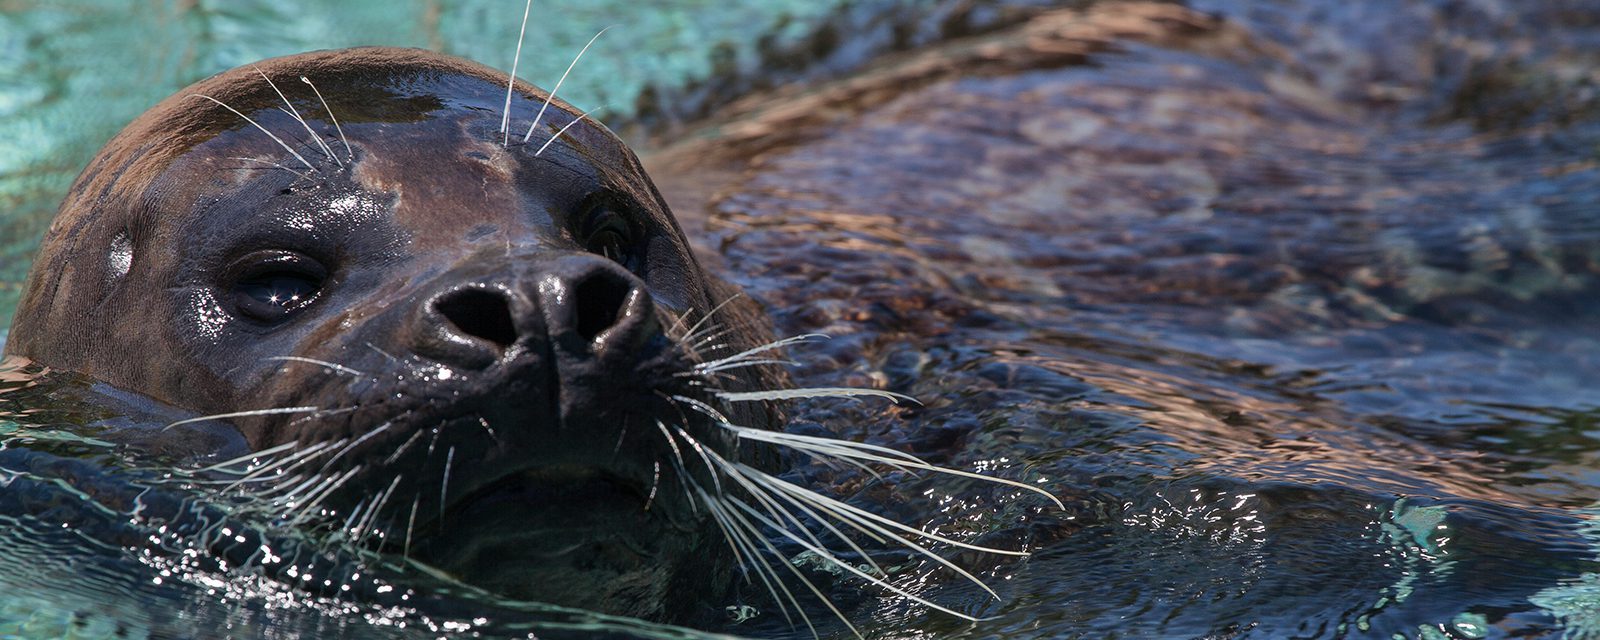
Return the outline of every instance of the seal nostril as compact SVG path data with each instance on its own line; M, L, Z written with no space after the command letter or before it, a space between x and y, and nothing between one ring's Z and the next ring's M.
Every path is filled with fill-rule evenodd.
M477 289L464 289L449 293L434 302L434 308L446 319L463 333L489 341L503 348L511 345L518 339L508 300L504 296L496 292Z
M586 341L593 341L599 334L617 324L628 297L633 287L630 281L618 275L602 270L581 281L574 289L574 297L576 308L576 329Z

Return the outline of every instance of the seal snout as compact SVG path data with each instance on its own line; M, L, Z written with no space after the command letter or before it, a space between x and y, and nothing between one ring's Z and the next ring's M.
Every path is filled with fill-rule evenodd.
M418 354L446 365L478 369L528 350L539 352L552 348L563 357L605 357L618 352L625 353L644 346L661 334L651 295L642 281L616 263L598 256L574 253L541 259L520 272L448 283L420 304L413 322L412 347Z
M654 311L654 303L643 282L615 262L589 254L570 254L553 260L548 272L539 284L540 301L550 338L564 354L578 355L589 353L602 357L644 346L652 338L661 333Z

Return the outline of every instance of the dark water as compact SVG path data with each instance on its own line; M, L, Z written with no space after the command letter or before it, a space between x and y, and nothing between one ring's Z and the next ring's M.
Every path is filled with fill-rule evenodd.
M1036 482L1067 503L1061 511L1012 489L944 478L801 465L789 477L922 528L1035 554L1023 562L951 552L986 577L1001 601L908 558L889 575L897 585L984 620L972 624L807 568L865 635L879 638L1584 637L1600 635L1600 572L1593 521L1600 496L1600 22L1600 6L1583 2L1212 2L1190 3L1223 19L1151 5L1105 8L1097 16L993 36L985 56L1025 59L1008 71L895 85L889 97L760 154L733 158L740 170L702 210L679 211L731 276L770 308L780 334L823 332L833 337L793 351L801 384L884 388L921 399L921 407L815 401L796 405L792 430L885 444L943 465ZM68 377L44 380L15 362L0 372L10 433L0 457L5 542L0 553L0 633L32 637L190 637L224 629L238 637L431 637L477 630L493 636L592 637L592 632L691 638L693 633L496 600L293 535L264 541L298 566L356 591L321 591L283 569L242 572L233 514L165 474L191 462L116 446L117 433L162 417L117 418L142 407L82 403L97 392ZM761 615L724 630L752 637L801 637L754 588L737 599ZM848 635L820 606L811 608L824 638Z

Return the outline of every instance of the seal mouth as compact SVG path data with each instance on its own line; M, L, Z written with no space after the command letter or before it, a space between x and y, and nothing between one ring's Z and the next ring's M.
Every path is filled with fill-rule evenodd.
M551 579L577 587L588 581L606 582L649 566L662 552L659 546L666 524L647 512L650 502L646 488L610 469L590 465L556 464L517 471L466 491L418 529L420 537L411 557L467 582L513 598L533 598L558 604L586 604L586 598L566 598L560 591L550 592ZM518 571L506 572L508 566L520 567Z
M540 528L587 528L590 521L600 521L595 515L609 515L643 511L648 496L636 483L609 469L580 464L552 464L510 473L467 492L449 503L439 519L446 522L469 518L473 523L503 519L513 519L521 522L525 529L529 520L538 520Z

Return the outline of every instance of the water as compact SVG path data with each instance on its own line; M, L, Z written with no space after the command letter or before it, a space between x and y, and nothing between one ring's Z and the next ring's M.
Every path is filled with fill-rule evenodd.
M1584 2L1193 2L1228 21L1147 5L1030 26L939 50L936 59L993 65L975 78L913 74L919 58L889 63L865 75L882 93L851 86L840 117L817 107L828 86L732 117L711 143L729 151L675 164L698 139L659 151L657 178L718 267L768 306L780 333L825 332L834 338L795 351L802 383L881 387L922 399L922 407L813 401L796 406L794 429L889 445L942 464L1041 483L1068 504L1062 512L1012 490L944 478L800 466L791 477L918 526L1036 553L1024 562L955 554L988 578L1002 600L909 561L890 576L898 585L985 620L971 624L807 568L866 635L880 638L1189 637L1589 637L1600 633L1600 578L1593 522L1600 490L1600 116L1600 9ZM0 458L7 480L1 621L25 636L166 637L225 627L241 637L434 635L467 627L495 635L558 635L571 625L671 638L693 633L497 601L375 567L360 598L281 587L282 575L242 577L216 564L219 514L160 478L169 461L113 448L91 424L129 409L85 410L81 381L55 379L4 395L19 423ZM41 80L6 91L4 118L21 169L4 168L9 274L73 169L116 124L171 89L111 74L93 92L108 101L94 104ZM149 69L211 69L274 53L354 42L360 30L311 9L227 12L208 42ZM488 4L375 11L367 17L399 39L493 60L513 37ZM154 42L107 12L38 9L6 16L5 29L62 44L69 60L110 49L118 61ZM752 637L804 637L752 590L739 599L761 615L723 630ZM743 140L734 125L769 122L783 106L809 114L779 134ZM574 51L611 14L575 12L563 51ZM62 123L107 111L125 97L130 111L95 130ZM361 560L307 549L321 576ZM704 39L659 27L698 45L672 65L710 64ZM624 48L594 52L596 69L627 68ZM384 584L437 595L425 602L385 600ZM690 25L689 11L639 17L643 25ZM130 493L167 508L128 518ZM527 77L558 75L566 54L539 63ZM13 364L0 377L22 387L34 374ZM813 606L824 638L847 634ZM52 481L109 489L85 499ZM163 525L183 531L164 543L143 541ZM644 92L645 81L620 80L605 91ZM196 20L144 17L178 31ZM578 105L615 99L572 90ZM672 191L703 179L715 189Z

